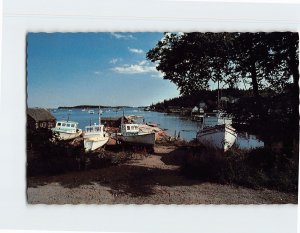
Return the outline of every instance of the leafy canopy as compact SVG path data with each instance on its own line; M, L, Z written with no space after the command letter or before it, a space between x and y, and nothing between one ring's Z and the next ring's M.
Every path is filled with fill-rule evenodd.
M158 65L155 67L164 74L164 78L176 84L182 95L190 95L209 88L209 81L215 82L220 81L232 87L238 83L244 83L245 86L252 87L254 96L259 96L259 89L266 87L279 91L283 90L286 84L290 82L292 75L298 75L292 67L298 67L298 34L287 32L265 33L261 32L257 33L204 33L194 32L192 33L165 33L163 39L157 43L157 45L147 53L147 58Z

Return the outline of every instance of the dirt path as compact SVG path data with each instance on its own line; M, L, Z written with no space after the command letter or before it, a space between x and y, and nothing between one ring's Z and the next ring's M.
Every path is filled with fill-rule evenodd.
M175 147L169 146L159 146L155 148L155 153L142 159L131 160L128 163L117 166L94 170L70 173L64 175L49 177L29 178L28 183L28 203L63 204L78 204L82 203L91 204L264 204L297 203L297 195L284 193L271 190L256 190L240 187L210 183L202 183L196 180L190 180L181 175L179 168L180 159L185 152L177 152L173 154Z
M134 160L126 164L134 165L135 166L139 166L151 168L156 168L164 170L178 170L179 168L179 164L177 165L167 164L169 163L163 162L163 161L167 154L168 154L172 153L175 149L177 147L171 146L160 146L155 148L154 153L149 156L148 156L141 160ZM173 162L176 163L176 156L173 160Z

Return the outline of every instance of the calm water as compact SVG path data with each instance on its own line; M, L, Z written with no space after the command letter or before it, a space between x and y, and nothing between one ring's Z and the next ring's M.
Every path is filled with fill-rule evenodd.
M124 115L137 115L145 117L136 119L137 123L142 123L144 118L144 122L154 122L158 124L160 128L165 129L170 136L174 136L176 131L177 136L180 131L180 138L189 141L195 138L200 126L199 122L192 121L188 118L176 115L164 113L146 111L136 108L124 108ZM89 114L87 110L83 111L80 109L74 109L71 111L64 109L59 109L55 111L51 111L57 120L67 119L69 114L69 120L79 122L79 128L84 129L84 127L90 124L90 120L93 124L98 122L98 109L94 109L95 114ZM244 148L250 148L259 147L263 146L263 142L259 141L254 135L239 134L236 142L239 147ZM121 117L123 114L123 110L109 109L102 109L103 113L102 113L101 117Z

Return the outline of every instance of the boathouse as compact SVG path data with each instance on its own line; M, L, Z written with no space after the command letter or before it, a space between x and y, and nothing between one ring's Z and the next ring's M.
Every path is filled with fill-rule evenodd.
M120 127L122 119L122 117L102 117L101 119L101 123L107 127ZM124 122L125 124L130 123L133 121L129 118L125 116L124 117Z
M27 111L27 128L31 130L35 130L41 128L51 128L55 127L56 119L47 109L43 108L28 108Z

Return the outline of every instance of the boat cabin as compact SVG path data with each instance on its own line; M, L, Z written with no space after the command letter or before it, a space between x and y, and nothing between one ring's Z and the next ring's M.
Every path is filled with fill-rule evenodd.
M89 133L100 132L104 132L104 125L100 125L100 126L95 124L95 125L90 126L86 126L85 129L85 133Z
M126 136L127 135L137 135L139 132L140 131L139 128L138 124L122 124L121 127L121 131L122 135Z
M77 131L78 122L68 121L57 121L56 125L54 129L55 129L55 131L65 132L74 133Z
M204 114L203 123L203 128L216 126L217 125L227 124L230 125L232 124L232 118L227 115L226 113L218 112L215 112L211 113L206 113Z

